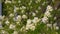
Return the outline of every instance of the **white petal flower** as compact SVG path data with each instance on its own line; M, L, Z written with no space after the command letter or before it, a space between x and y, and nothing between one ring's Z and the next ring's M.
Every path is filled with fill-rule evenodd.
M21 10L22 15L25 11L26 10Z
M56 26L56 30L59 30L59 28L60 27Z
M47 8L46 12L47 11L52 11L53 10L52 6L48 5Z
M21 19L22 19L20 15L19 15L17 16L16 17L16 21L21 21Z
M34 1L37 3L38 3L42 0L36 0L38 1Z
M54 23L53 26L56 27L57 25L57 23Z
M46 11L44 15L44 16L51 17L51 15L49 11Z
M21 0L19 0L18 3L21 3Z
M5 30L1 30L1 33L4 34L7 32Z
M36 13L32 13L32 16L36 16Z
M21 7L24 9L26 9L26 7L24 6Z
M31 26L30 29L34 31L35 30L35 26Z
M38 10L34 11L37 13L38 13ZM39 8L39 10L40 10L40 9Z
M9 16L9 17L13 17L15 15L11 13Z
M6 19L5 24L9 25L10 22L7 20Z
M19 11L19 7L14 6L14 11L15 13L18 9Z
M6 0L5 3L11 3L11 1Z
M16 31L14 31L13 34L18 34L18 32Z
M43 17L42 20L43 24L44 23L48 22L48 18L47 17Z
M47 27L52 27L52 24L47 24Z
M0 14L0 20L3 20L5 16L1 16Z
M16 22L16 24L20 25L20 22Z
M40 21L41 20L37 18L39 17L33 17L35 18L31 21L34 23L36 23Z
M42 5L45 5L46 3L47 2L43 2Z
M10 24L9 28L11 29L15 29L15 26L17 25L11 24Z
M27 24L26 26L26 30L28 30L34 25L32 24Z
M32 20L30 19L27 20L27 25L31 24Z
M55 21L57 17L54 17L54 19Z
M26 15L22 15L22 18L25 19L28 17Z

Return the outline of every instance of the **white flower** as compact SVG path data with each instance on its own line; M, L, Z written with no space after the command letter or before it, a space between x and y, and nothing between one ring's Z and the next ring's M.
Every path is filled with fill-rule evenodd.
M46 11L52 11L54 9L49 5L48 4Z
M16 31L14 31L13 34L18 34L18 32Z
M31 26L31 24L29 25L28 23L26 26L26 30L29 30Z
M21 13L24 13L25 11L26 10L21 10Z
M31 5L32 1L32 0L27 4L30 5Z
M9 16L9 17L13 17L15 15L11 13Z
M39 10L42 8L39 6L38 9Z
M1 33L4 34L7 32L5 30L1 30Z
M34 11L37 13L38 13L38 10ZM40 9L39 8L39 10L40 10Z
M31 24L32 20L30 19L28 19L27 22L28 25Z
M11 24L10 24L9 28L11 29L15 29L15 26L17 25Z
M5 20L5 24L9 25L10 22L7 20L6 22Z
M26 9L26 7L24 6L21 7L24 9Z
M45 5L46 3L47 2L43 2L42 5Z
M19 30L21 31L25 31L26 29L26 27L25 26L21 26L23 27Z
M57 23L54 23L53 26L56 27L57 25Z
M11 3L11 1L6 0L5 3Z
M34 23L36 23L40 21L41 20L37 18L39 17L33 17L35 18L31 21Z
M47 27L52 27L52 24L47 24Z
M14 6L14 11L15 13L18 9L19 11L19 7Z
M48 18L47 17L43 17L42 20L43 24L44 23L48 22Z
M16 21L21 21L21 16L19 15L17 16L16 17Z
M25 19L28 17L26 15L22 15L22 18Z
M0 20L3 20L5 16L1 16L0 14Z
M36 0L38 1L34 1L37 3L38 3L42 0Z
M32 13L32 16L36 16L36 13Z
M35 30L35 26L31 26L30 29L34 31Z
M18 3L21 3L21 0L19 0Z
M20 25L20 22L16 22L16 24Z
M58 28L60 27L56 26L56 30L60 29Z
M26 30L28 30L34 25L32 24L27 24L26 26Z
M51 17L51 15L49 11L46 11L44 15L44 16Z
M56 20L56 17L54 17L54 20Z
M27 7L23 6L19 8L22 10L23 9L27 9L25 8Z

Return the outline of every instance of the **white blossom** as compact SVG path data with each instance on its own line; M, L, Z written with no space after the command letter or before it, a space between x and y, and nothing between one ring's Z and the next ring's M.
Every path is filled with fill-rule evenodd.
M21 3L21 0L19 0L18 3Z
M35 26L34 25L29 28L34 31L35 30Z
M16 17L16 21L21 21L21 19L22 19L20 15L19 15L17 16Z
M55 21L57 17L54 17L54 19Z
M0 20L3 20L5 16L1 16L0 14Z
M43 24L44 23L48 22L48 18L47 17L43 17L42 20Z
M32 16L36 16L36 13L32 13Z
M30 19L28 19L27 22L28 25L32 23L32 20Z
M52 27L52 24L47 24L47 27Z
M30 5L31 5L32 1L33 0L29 0L31 1L27 4Z
M59 28L60 27L56 26L56 30L59 30Z
M26 8L27 7L24 6L20 7L21 10L26 9Z
M20 25L20 24L19 20L18 22L15 23L19 25Z
M6 19L5 24L9 25L10 22L7 20Z
M44 16L51 17L51 15L49 11L46 11L44 15Z
M16 25L12 24L10 24L9 28L11 29L15 29Z
M15 13L18 9L19 11L19 7L14 6L14 11Z
M38 10L34 11L37 13L38 13ZM40 10L40 9L39 8L39 10Z
M54 23L53 26L56 27L57 25L57 23Z
M16 31L14 31L13 34L18 34L18 32Z
M9 17L13 17L15 15L11 13L9 16Z
M30 25L26 25L26 30L32 29L30 30L35 30L35 26L32 24L28 24Z
M43 2L42 5L45 5L46 3L47 2Z
M22 31L26 31L26 27L25 26L21 26L23 27L19 30Z
M11 1L6 0L5 3L11 3Z
M28 17L26 15L22 15L22 18L25 19Z
M34 23L36 23L40 21L41 20L37 17L33 17L35 18L31 21Z
M37 0L34 2L38 3L42 0Z
M26 10L21 10L22 15L25 11Z
M53 10L52 6L48 5L46 11L52 11Z
M26 7L24 6L21 7L24 9L26 9Z

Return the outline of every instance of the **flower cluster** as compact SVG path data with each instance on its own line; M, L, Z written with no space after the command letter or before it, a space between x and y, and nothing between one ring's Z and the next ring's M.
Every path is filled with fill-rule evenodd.
M56 21L55 23L56 18L55 16L54 18L52 14L54 10L52 6L48 5L46 4L48 4L47 1L48 0L42 0L44 1L40 0L6 0L4 1L3 10L3 16L0 16L0 33L3 34L59 34L60 30L59 32L59 26L58 28ZM44 14L43 11L45 10L43 10L46 6L46 10ZM42 7L41 8L41 6L42 6Z

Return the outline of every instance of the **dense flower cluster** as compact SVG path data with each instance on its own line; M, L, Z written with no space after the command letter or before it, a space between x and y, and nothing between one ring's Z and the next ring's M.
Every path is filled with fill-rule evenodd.
M55 23L56 18L55 16L54 18L52 14L54 10L52 6L46 4L48 3L47 0L42 0L44 1L40 0L10 0L12 1L8 0L6 0L4 1L4 5L3 8L4 6L3 10L4 14L3 16L0 16L0 34L59 34L60 30L59 32L59 26L58 28L56 21ZM44 14L43 12L42 8L43 10L46 6L46 10ZM41 6L42 6L42 7L41 8Z

